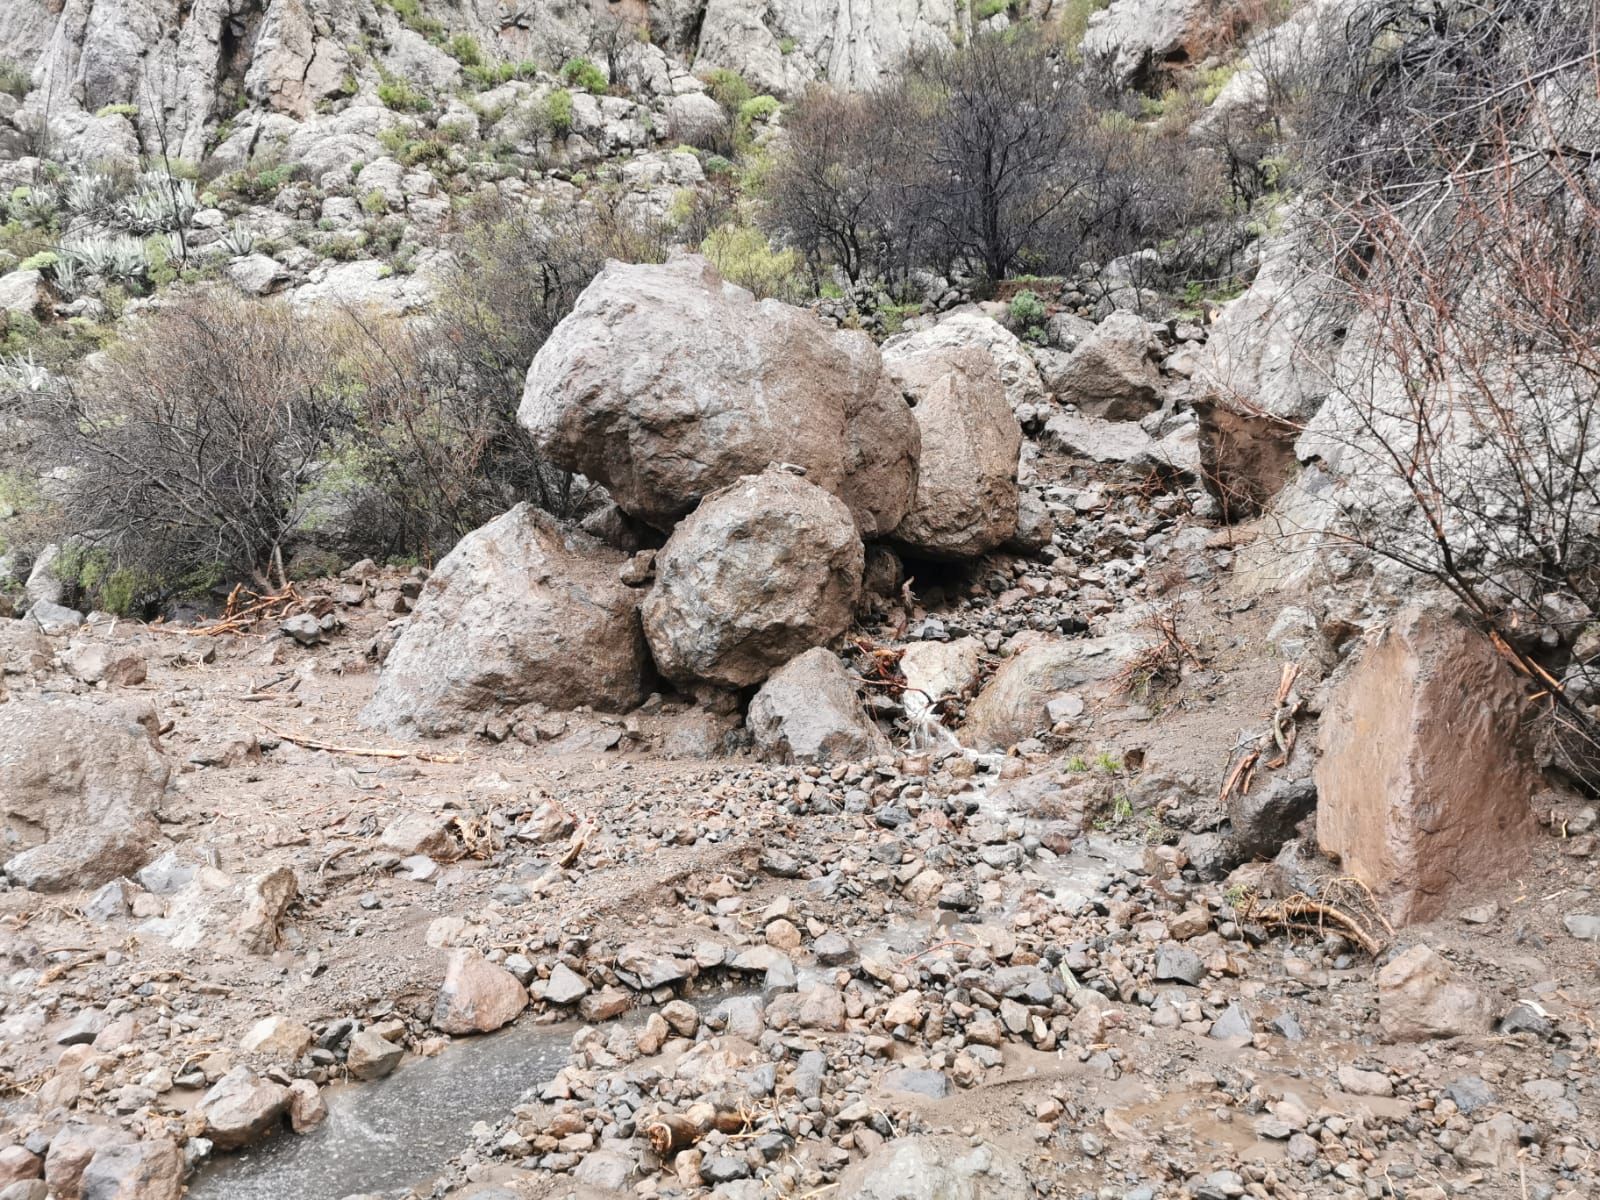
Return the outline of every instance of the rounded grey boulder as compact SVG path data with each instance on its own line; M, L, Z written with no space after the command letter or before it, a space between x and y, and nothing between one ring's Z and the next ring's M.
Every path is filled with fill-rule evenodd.
M661 674L681 685L702 683L735 688L761 683L772 670L807 650L831 641L849 626L860 594L865 552L848 510L840 500L789 471L774 469L744 479L707 497L678 527L656 557L656 581L643 607L645 633Z

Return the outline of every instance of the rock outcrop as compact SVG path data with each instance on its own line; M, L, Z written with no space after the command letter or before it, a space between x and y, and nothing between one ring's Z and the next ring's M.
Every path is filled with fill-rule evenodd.
M604 484L623 511L666 530L708 494L779 461L804 467L810 482L843 499L865 536L885 534L901 522L914 494L919 446L912 414L865 334L827 329L811 313L771 300L757 302L749 292L723 281L704 258L683 254L664 265L608 264L541 348L528 372L519 418L548 459Z
M562 711L586 705L604 711L626 711L648 695L652 675L637 611L638 593L622 584L616 572L625 557L560 528L553 519L524 503L463 539L441 563L425 585L409 624L386 658L376 691L361 717L369 727L431 735L462 729L473 715L535 702Z
M972 559L1000 545L1016 534L1018 506L1018 460L1023 435L1007 399L996 363L988 352L977 348L916 350L910 342L884 353L885 368L912 399L921 445L916 492L907 515L894 530L893 539L914 553L941 559Z
M93 699L16 699L0 707L0 794L8 856L4 869L12 880L35 891L54 891L93 886L133 873L148 860L158 833L154 813L166 789L171 768L154 738L160 724L152 705Z
M789 471L773 468L709 495L677 528L656 556L656 581L643 607L645 633L659 670L673 682L739 688L762 682L772 670L814 646L824 645L849 627L861 589L865 553L848 510L840 500Z
M1320 847L1374 892L1395 924L1429 919L1471 889L1510 879L1526 868L1534 824L1531 802L1534 775L1520 737L1524 691L1504 661L1481 635L1448 613L1414 606L1404 610L1363 651L1358 662L1337 685L1321 721L1317 789L1317 837Z
M747 720L758 754L765 759L789 763L824 763L865 759L890 752L890 742L864 711L849 673L837 655L822 646L805 652L774 672L752 699Z

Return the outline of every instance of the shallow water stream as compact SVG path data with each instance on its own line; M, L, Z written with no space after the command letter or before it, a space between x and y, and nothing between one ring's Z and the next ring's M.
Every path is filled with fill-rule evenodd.
M526 1092L547 1082L567 1061L574 1026L521 1023L493 1036L456 1041L437 1057L409 1060L382 1082L327 1089L328 1117L316 1131L302 1137L282 1134L249 1151L221 1157L191 1179L188 1200L337 1200L355 1193L380 1192L427 1183L468 1143L475 1122L501 1120Z

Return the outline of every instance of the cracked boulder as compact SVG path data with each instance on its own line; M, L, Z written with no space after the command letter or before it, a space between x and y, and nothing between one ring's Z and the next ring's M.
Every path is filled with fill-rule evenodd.
M752 700L747 718L758 755L773 762L817 764L860 760L891 752L888 739L864 711L849 673L838 656L823 646L807 651L773 673Z

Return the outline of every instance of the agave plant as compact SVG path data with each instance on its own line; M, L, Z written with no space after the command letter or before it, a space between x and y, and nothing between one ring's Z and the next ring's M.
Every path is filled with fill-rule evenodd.
M64 187L61 198L66 209L76 218L83 221L104 222L110 219L115 213L122 189L117 179L110 175L99 172L90 172L71 178Z
M57 290L69 299L75 297L81 289L83 281L83 273L80 259L58 251L57 260L51 265L51 273Z
M169 232L188 227L199 207L196 189L193 181L173 179L160 172L149 172L143 175L133 190L117 204L114 218L117 225L132 232L143 233Z
M236 258L250 255L254 251L256 240L254 234L242 227L234 224L220 240L218 244L229 256Z
M47 183L37 183L17 188L11 194L7 206L9 216L27 226L39 226L47 224L62 206L63 198L59 188Z
M0 391L39 395L51 390L57 378L45 367L35 362L31 350L24 353L9 355L0 355Z
M126 284L139 282L148 274L150 266L149 257L144 245L138 238L129 236L104 236L90 235L60 246L57 251L60 261L74 260L83 273Z

